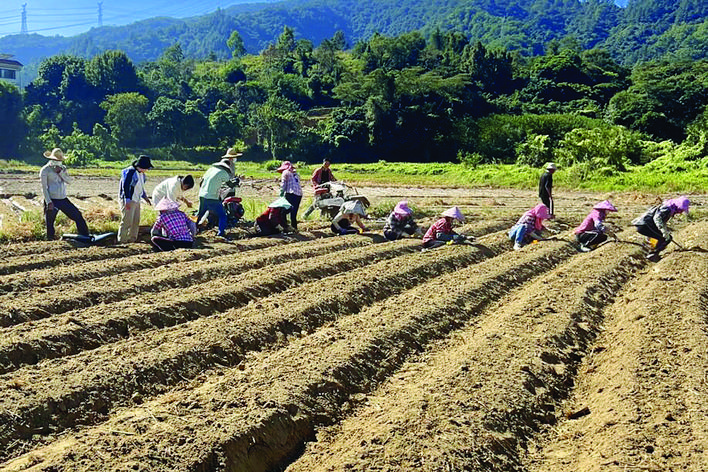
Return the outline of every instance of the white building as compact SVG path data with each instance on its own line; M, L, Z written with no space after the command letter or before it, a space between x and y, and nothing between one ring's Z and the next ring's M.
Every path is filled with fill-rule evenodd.
M21 76L21 71L23 66L20 62L11 59L13 56L9 54L0 54L0 80L8 81L21 88L22 87Z

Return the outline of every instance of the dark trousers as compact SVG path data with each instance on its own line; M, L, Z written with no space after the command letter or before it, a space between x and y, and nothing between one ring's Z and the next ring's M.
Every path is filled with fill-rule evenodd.
M597 231L586 231L586 232L576 235L576 240L584 246L589 247L603 243L607 240L607 235L601 232Z
M63 199L52 199L54 209L50 211L47 208L46 202L44 208L46 225L47 227L47 238L52 241L55 237L55 231L54 224L58 211L62 211L67 217L76 223L77 231L78 234L84 236L89 236L89 230L87 224L78 208L67 198Z
M387 230L384 231L384 235L387 240L393 241L401 238L403 233L410 235L414 234L417 229L410 225L406 225L401 231Z
M646 225L637 225L636 227L638 232L643 235L652 238L657 239L657 244L655 248L652 252L658 253L664 249L665 249L669 242L664 237L660 230L656 226L652 224L648 224Z
M180 248L193 248L193 241L184 241L174 240L160 236L154 236L151 238L151 242L154 252L167 251L171 251Z
M218 217L218 235L224 237L228 219L226 212L222 204L222 202L217 199L208 199L200 196L199 208L197 218L197 223L199 223L206 212L209 211Z
M291 193L286 193L285 196L286 200L292 205L290 212L291 221L291 225L293 229L297 229L297 215L302 197Z
M546 193L544 193L539 195L540 198L542 203L548 207L550 212L551 207L551 203L550 196Z

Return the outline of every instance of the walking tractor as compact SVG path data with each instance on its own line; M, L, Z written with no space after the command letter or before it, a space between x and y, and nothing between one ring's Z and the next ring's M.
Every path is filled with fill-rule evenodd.
M314 200L311 206L305 211L304 216L306 217L315 210L319 210L322 216L330 219L335 217L343 204L347 201L360 201L365 209L369 207L370 203L367 197L359 194L354 187L349 186L342 182L336 181L334 182L327 182L315 187L315 193Z

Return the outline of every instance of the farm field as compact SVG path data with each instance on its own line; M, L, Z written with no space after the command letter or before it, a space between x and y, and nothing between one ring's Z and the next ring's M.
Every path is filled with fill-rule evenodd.
M103 248L74 248L60 241L2 245L0 256L0 470L5 471L445 471L696 471L708 469L707 336L708 219L702 216L703 195L692 196L694 219L674 221L676 241L657 264L646 261L630 221L658 199L656 195L620 194L611 197L620 211L608 219L620 238L589 253L579 253L571 242L571 232L595 203L609 195L569 192L556 194L558 219L548 224L559 232L555 237L515 252L505 233L523 211L537 203L533 191L452 188L360 187L375 205L405 198L431 215L457 204L469 219L459 230L476 236L476 243L421 252L419 239L385 242L374 220L370 234L332 237L324 220L305 221L300 234L286 237L246 238L227 244L203 238L195 250L153 254L145 243ZM79 185L83 204L116 204L99 195L107 185L93 180ZM7 198L36 199L14 192L9 182ZM250 187L254 195L270 195L271 189Z

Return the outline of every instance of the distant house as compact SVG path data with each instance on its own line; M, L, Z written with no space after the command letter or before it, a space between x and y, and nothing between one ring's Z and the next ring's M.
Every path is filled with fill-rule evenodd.
M0 80L7 81L12 83L19 87L22 87L21 76L21 72L23 65L18 61L11 59L13 56L9 54L0 54Z

